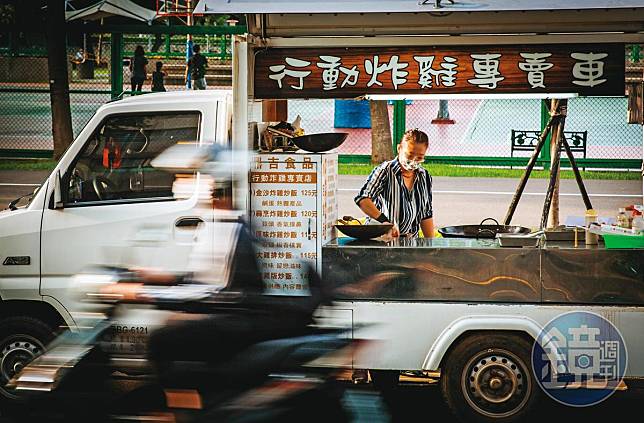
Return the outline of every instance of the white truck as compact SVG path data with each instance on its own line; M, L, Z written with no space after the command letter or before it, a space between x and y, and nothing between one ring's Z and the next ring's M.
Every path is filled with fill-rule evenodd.
M230 142L232 97L230 91L203 91L153 94L128 98L102 106L84 128L51 173L25 206L0 212L0 352L0 398L11 400L15 395L5 388L5 383L50 341L60 326L74 328L77 323L72 315L74 301L69 290L72 276L89 265L131 263L146 265L160 264L169 269L185 268L194 231L203 216L194 215L198 199L196 190L180 200L173 198L174 175L154 168L149 163L163 150L179 142ZM138 248L122 248L134 235ZM133 328L120 328L127 332Z

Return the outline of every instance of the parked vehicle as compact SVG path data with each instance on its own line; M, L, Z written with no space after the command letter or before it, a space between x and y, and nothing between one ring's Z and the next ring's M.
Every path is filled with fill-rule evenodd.
M0 400L13 401L18 393L5 389L5 384L34 357L41 353L61 326L75 331L78 321L72 314L74 300L69 295L73 275L90 265L136 264L146 266L163 263L168 270L185 269L194 231L200 221L209 218L210 210L201 210L196 216L197 190L186 194L185 199L175 199L172 194L173 175L151 167L150 162L168 147L181 142L229 141L231 126L231 92L211 90L207 91L151 94L129 98L101 106L63 156L53 171L25 206L0 212L0 350L2 354L0 373ZM140 325L122 326L123 331L136 330ZM136 368L136 361L123 361ZM121 248L129 241L131 248Z

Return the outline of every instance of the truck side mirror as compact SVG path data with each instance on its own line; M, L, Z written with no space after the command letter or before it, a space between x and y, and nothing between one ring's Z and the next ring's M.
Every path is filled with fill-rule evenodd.
M62 179L59 171L57 171L54 180L54 190L53 209L62 209L63 207L62 192L61 187L62 183Z

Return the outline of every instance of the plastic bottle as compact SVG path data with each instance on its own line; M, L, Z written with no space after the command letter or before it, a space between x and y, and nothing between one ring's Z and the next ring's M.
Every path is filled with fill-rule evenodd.
M629 218L626 212L625 208L619 208L619 211L617 217L617 226L624 228L630 228L630 223Z

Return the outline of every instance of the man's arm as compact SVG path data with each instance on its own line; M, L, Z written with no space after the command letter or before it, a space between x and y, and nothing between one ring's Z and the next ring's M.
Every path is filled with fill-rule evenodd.
M429 218L422 220L420 224L421 228L422 231L425 238L433 238L434 236L434 225L433 218Z

